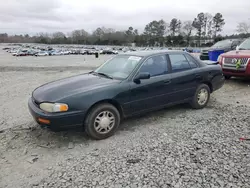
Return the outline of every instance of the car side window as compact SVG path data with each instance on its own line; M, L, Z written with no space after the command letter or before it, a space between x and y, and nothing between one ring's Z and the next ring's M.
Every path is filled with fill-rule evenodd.
M151 77L157 76L165 74L168 71L167 66L168 68L167 63L166 56L164 55L157 55L159 56L154 56L149 58L145 61L141 67L139 72L147 72L149 73Z
M177 72L187 70L191 68L188 61L184 55L182 54L169 54L169 56L171 63L172 68L172 72Z
M195 61L192 57L189 56L191 55L185 55L187 59L189 62L191 68L197 68L198 67L196 62Z

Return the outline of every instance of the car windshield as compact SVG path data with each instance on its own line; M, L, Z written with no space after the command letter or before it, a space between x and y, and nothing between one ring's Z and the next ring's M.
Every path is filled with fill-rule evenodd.
M246 39L240 46L239 44L239 49L242 50L250 50L250 38Z
M109 60L102 65L93 72L94 73L96 73L104 75L111 78L118 79L122 80L127 78L138 64L140 62L141 58L142 57L137 56L123 55L118 55L113 58Z
M232 41L230 40L224 40L220 41L214 44L212 47L223 47L231 45Z

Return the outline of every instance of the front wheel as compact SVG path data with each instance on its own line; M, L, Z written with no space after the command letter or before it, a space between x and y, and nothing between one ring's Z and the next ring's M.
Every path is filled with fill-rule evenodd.
M120 123L120 114L118 110L112 105L107 103L103 103L96 106L89 112L84 123L84 127L85 131L91 138L99 140L107 138L113 135Z
M191 106L195 109L199 109L204 108L207 104L210 98L210 88L205 84L201 84L196 90L195 94L191 102Z

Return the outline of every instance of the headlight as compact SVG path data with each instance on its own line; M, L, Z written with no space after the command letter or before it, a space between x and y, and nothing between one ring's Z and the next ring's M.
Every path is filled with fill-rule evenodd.
M39 106L41 109L47 112L63 112L68 111L68 106L67 104L57 103L41 103Z

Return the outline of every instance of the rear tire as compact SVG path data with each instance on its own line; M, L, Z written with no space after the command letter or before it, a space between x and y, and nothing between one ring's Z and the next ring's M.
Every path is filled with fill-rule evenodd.
M195 94L191 102L191 104L192 108L196 109L200 109L204 108L207 104L210 98L210 91L211 93L209 86L205 84L201 84L196 90Z
M89 136L94 139L98 140L105 139L113 135L120 124L120 114L118 110L112 105L108 103L104 103L93 107L88 114L85 120L84 125L84 129L88 136Z

